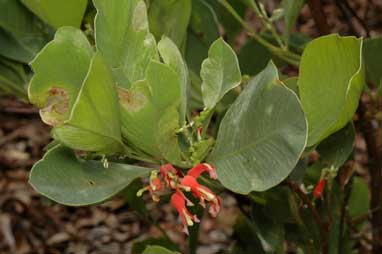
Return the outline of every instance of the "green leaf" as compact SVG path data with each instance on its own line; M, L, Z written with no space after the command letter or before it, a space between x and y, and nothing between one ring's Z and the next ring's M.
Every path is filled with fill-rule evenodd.
M158 44L158 49L161 56L164 62L168 65L179 75L180 81L180 96L181 100L179 110L179 120L180 126L184 124L187 108L187 101L189 84L190 82L188 74L188 70L186 64L183 59L181 54L175 44L167 37L163 37Z
M237 217L236 222L234 226L235 235L237 236L237 242L234 246L230 254L254 254L252 253L261 254L265 254L265 250L264 252L261 241L258 237L256 233L256 229L253 223L247 217L240 213Z
M180 153L176 131L179 127L178 109L180 104L180 79L176 72L166 65L155 61L151 61L148 66L145 80L138 81L129 89L118 88L119 97L121 106L122 128L122 135L129 143L143 151L153 156L157 159L165 159L176 164L180 159Z
M355 130L353 124L349 123L347 126L333 134L326 139L317 147L317 151L318 151L320 155L320 159L329 167L334 166L332 167L338 168L342 166L346 161L350 155L353 150L355 139Z
M230 12L217 1L209 1L213 7L216 12L220 24L224 29L224 36L231 45L235 42L235 40L243 29L242 24L240 24ZM247 7L245 3L243 3L243 1L238 0L236 1L229 1L230 4L236 13L242 17L245 16L246 10L247 12Z
M192 0L151 0L150 3L148 12L150 29L158 41L163 35L167 36L180 48L186 39L187 29L189 23L191 12L191 4Z
M281 4L283 9L284 9L284 16L286 27L285 31L287 39L288 38L289 38L291 32L295 24L299 14L301 10L305 3L305 0L283 0Z
M27 100L27 92L26 87L27 79L25 71L23 65L19 63L0 58L0 94L13 95Z
M56 146L47 152L42 160L36 163L32 169L29 182L37 192L61 204L73 206L81 206L94 204L103 202L115 195L129 185L135 178L146 176L150 169L130 165L114 163L109 163L108 168L104 168L102 163L98 161L86 161L76 158L74 152L67 148L62 146Z
M285 232L284 225L271 218L265 215L270 215L256 209L252 214L253 222L252 222L255 226L255 232L259 239L262 239L262 243L265 249L270 249L272 253L285 253L283 245L285 241ZM279 210L283 211L288 209L288 206L284 206L284 207Z
M0 55L5 57L9 59L25 63L27 63L31 60L32 60L34 56L37 52L33 51L21 44L20 43L12 34L6 31L0 27Z
M118 99L112 75L101 56L98 52L92 60L93 51L86 37L80 30L70 27L63 27L58 30L54 40L43 49L32 63L32 67L35 73L29 88L29 95L30 101L41 109L40 113L42 120L48 124L56 126L53 131L54 137L66 145L74 149L107 153L119 152L123 151L121 140Z
M364 42L363 50L365 67L366 71L366 79L367 81L372 83L377 86L380 86L382 81L382 57L380 53L381 51L382 53L382 38L369 38L371 39L366 39Z
M2 0L0 3L0 54L10 59L26 63L32 60L39 50L48 42L50 29L41 22L18 1L12 0Z
M115 85L111 73L101 55L97 52L91 62L89 71L85 79L72 110L70 114L70 118L61 125L54 128L53 133L54 137L66 145L72 148L87 151L93 151L110 154L124 151L123 145L121 139L120 120L118 98Z
M264 71L257 75L248 85L228 111L221 123L215 147L208 159L208 161L217 167L218 178L224 186L235 192L246 194L252 191L264 191L280 183L292 171L305 147L307 135L307 129L306 120L299 101L296 95L279 81L276 67L271 61Z
M44 48L36 57L31 64L31 66L35 74L32 79L29 88L29 98L31 102L41 109L41 114L42 120L48 124L53 125L61 124L68 119L78 94L89 68L90 63L93 53L93 51L86 37L80 30L69 27L63 27L58 30L53 41L49 42Z
M272 55L270 51L266 47L254 40L248 40L243 46L240 50L238 57L240 64L240 68L243 74L245 74L253 76L257 74L263 70L271 59Z
M133 254L141 254L146 252L144 252L147 248L151 248L153 252L155 247L155 250L161 250L161 252L154 252L157 254L164 254L169 252L162 252L164 247L166 248L166 251L170 251L171 254L175 254L176 253L171 251L176 251L178 250L178 246L166 238L149 238L139 242L134 242L131 252ZM159 247L161 249L156 249Z
M119 86L128 89L135 81L144 79L147 67L152 59L158 59L157 52L156 43L153 35L149 33L146 6L143 0L94 0L94 4L97 9L97 14L95 22L95 26L96 42L98 50L102 53L113 72L114 78Z
M87 6L87 0L21 0L21 2L40 18L53 27L58 28L64 26L71 26L75 27L80 28L81 22Z
M201 86L202 82L199 76L201 65L204 59L208 57L208 51L209 47L215 40L219 38L219 29L216 14L210 4L203 0L192 0L192 10L187 38L186 53L186 59L190 72L190 81L191 79L189 109L203 109L203 101L201 91Z
M298 83L301 101L309 123L309 131L308 146L312 146L318 143L333 133L342 128L351 120L358 106L358 101L364 85L364 69L362 63L362 39L357 39L354 37L341 37L337 35L328 35L314 40L307 45L303 53L300 66L300 75Z
M202 90L204 105L208 108L213 108L228 91L240 84L241 80L241 75L238 60L235 53L229 45L221 38L212 44L209 50L208 57L202 64L201 74L200 74L203 81L202 86Z
M159 246L150 246L146 247L146 248L142 254L180 254L180 253L172 251L169 250L163 247Z
M350 197L348 206L349 208L349 216L353 217L360 216L367 214L369 211L370 198L370 194L368 185L365 181L365 180L360 177L354 177L353 182L353 184Z
M298 82L298 77L290 77L285 80L283 80L283 82L287 87L293 91L298 95L299 95Z
M199 73L202 61L208 56L208 48L215 40L219 38L219 31L217 18L215 13L211 6L204 0L192 0L192 11L190 21L188 37L186 55L187 62L191 70L195 73Z

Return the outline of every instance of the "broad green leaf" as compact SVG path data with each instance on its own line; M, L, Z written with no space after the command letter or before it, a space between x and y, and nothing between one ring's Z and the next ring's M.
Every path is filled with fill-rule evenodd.
M382 38L372 38L370 39L365 39L363 47L364 61L366 73L366 77L367 81L372 83L377 86L380 86L382 82L382 58L381 54L382 50Z
M130 87L135 81L144 79L146 70L151 59L158 59L155 39L149 32L146 6L143 0L94 0L94 4L97 9L97 14L95 22L95 26L96 42L98 50L102 53L113 72L115 80L117 81L118 85L126 89Z
M264 247L264 249L270 249L272 253L285 253L284 249L285 235L285 230L283 224L279 223L263 211L256 210L252 212L253 223L255 226L255 232L259 239L262 239L262 244ZM280 210L287 213L290 211L284 211L289 209L288 205L281 208Z
M27 63L34 58L33 57L38 53L22 44L10 33L6 31L0 27L0 55L5 57L9 59L25 63Z
M299 95L298 82L298 77L290 77L283 81L283 82L287 87L293 91L298 95Z
M91 62L89 71L84 81L72 110L70 114L70 118L62 125L56 126L53 130L54 137L66 145L72 148L87 151L93 151L110 154L116 152L123 152L123 147L121 139L119 108L118 98L115 85L110 71L101 55L97 52Z
M131 165L114 163L109 163L108 168L104 168L100 161L86 161L81 159L77 159L73 151L68 148L61 146L56 146L47 152L43 158L33 166L30 175L30 183L36 191L49 198L61 204L73 206L81 206L94 204L103 202L117 194L129 185L134 179L145 176L149 173L150 169Z
M150 30L158 41L164 35L168 36L176 45L180 48L186 39L187 29L189 23L191 12L191 2L194 0L151 0L150 3L148 13Z
M346 161L350 155L353 150L355 139L355 130L353 124L349 123L347 126L333 134L327 138L317 147L317 151L320 153L320 157L323 161L329 167L334 166L332 167L338 168L342 166Z
M219 179L223 185L234 192L246 194L252 191L264 191L276 185L286 178L296 165L306 145L307 131L306 120L299 101L296 95L279 81L277 69L271 61L262 73L257 75L247 86L227 112L220 126L215 147L207 160L216 166Z
M149 246L148 245L142 254L181 254L178 252L171 251L163 247L159 246Z
M202 86L203 101L206 108L213 108L226 93L233 88L239 85L241 81L241 75L238 60L235 53L229 45L221 38L213 43L209 49L208 58L203 61L200 75L203 81Z
M341 37L337 35L328 35L314 40L307 45L303 53L300 66L300 74L298 84L301 101L308 120L309 130L308 146L312 146L318 143L333 133L342 128L351 120L358 106L358 101L364 85L364 69L362 63L362 39L357 39L354 37Z
M369 213L370 195L368 184L364 181L366 180L359 177L354 177L353 182L353 184L349 201L349 215L352 217L363 215Z
M244 215L241 212L237 217L236 222L234 226L235 235L237 236L237 243L233 246L232 251L228 252L231 254L265 254L265 250L264 252L261 241L258 237L256 233L256 229L254 224Z
M288 38L289 38L291 31L295 24L299 14L301 10L305 3L305 0L283 0L281 4L283 9L284 9L284 16L286 27L285 31L287 39Z
M50 29L41 22L18 1L12 0L2 0L0 3L0 54L10 59L26 63L32 60L33 58L48 41L49 37Z
M186 114L187 106L187 100L189 84L190 83L188 74L188 70L185 62L184 61L180 52L174 43L167 37L163 37L158 44L158 50L164 62L168 65L179 75L180 81L180 96L181 100L179 108L179 119L180 125L184 124Z
M217 1L208 1L213 7L217 15L218 20L220 24L224 29L224 36L231 45L235 42L235 40L240 33L243 29L242 24L241 25L230 12ZM229 1L230 4L236 13L242 17L246 15L245 14L248 8L247 7L243 1L237 0L233 1Z
M190 74L191 86L190 85L189 109L203 109L203 100L201 90L201 86L202 82L199 76L202 62L208 57L208 51L209 47L215 40L219 38L219 26L216 14L210 4L211 3L204 0L192 0L192 10L187 38L186 53L186 59Z
M148 238L144 240L139 242L134 242L131 251L132 254L142 254L149 245L152 250L157 250L156 246L162 248L166 248L172 254L179 253L177 252L171 252L179 250L179 248L175 243L170 240L166 238ZM156 252L156 254L162 254L169 253L167 252Z
M270 51L266 47L254 40L248 40L243 46L238 54L239 64L240 62L240 68L243 74L245 74L253 76L257 74L263 70L271 59L272 55Z
M14 95L20 98L27 99L27 92L26 87L27 79L23 65L19 63L0 58L0 94Z
M53 41L47 44L41 52L36 57L31 64L31 66L35 74L30 83L29 90L29 98L31 102L41 109L41 114L42 120L48 124L53 125L61 124L69 118L70 110L73 106L86 75L88 71L93 51L86 37L80 30L69 27L63 27L58 30Z
M188 37L186 55L187 62L191 70L195 73L199 73L202 61L208 57L208 48L215 40L219 38L219 32L218 21L215 13L211 6L204 0L192 0L192 11L190 21Z
M64 26L71 26L75 27L80 28L81 22L87 6L87 0L21 0L21 2L40 18L53 27L58 28Z
M180 79L176 72L166 65L155 61L149 62L145 80L138 81L129 89L118 88L119 99L121 106L122 128L122 134L125 139L134 146L158 159L165 159L176 164L179 160L180 154L176 132L179 125L178 109L180 104Z

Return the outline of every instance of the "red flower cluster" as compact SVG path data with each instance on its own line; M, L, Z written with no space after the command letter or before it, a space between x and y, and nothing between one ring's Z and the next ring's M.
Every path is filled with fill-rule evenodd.
M212 165L205 163L197 165L188 171L185 176L170 164L167 164L160 167L159 171L155 170L151 173L150 180L150 184L138 192L137 195L141 196L144 191L149 191L155 203L159 201L159 194L163 189L162 179L167 188L169 188L175 191L171 198L171 204L175 207L179 214L184 227L184 232L188 235L188 226L193 226L194 222L200 222L196 215L191 214L187 208L187 206L191 206L195 205L184 195L183 191L190 192L199 200L199 204L205 208L206 206L206 201L209 205L209 213L214 217L220 212L220 198L208 188L198 183L197 179L202 173L207 172L212 180L217 178L216 170Z

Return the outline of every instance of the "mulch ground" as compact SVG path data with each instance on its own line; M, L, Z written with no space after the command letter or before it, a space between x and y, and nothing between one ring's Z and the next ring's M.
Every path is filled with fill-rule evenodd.
M42 157L44 148L50 141L50 129L41 122L37 111L30 106L14 99L0 97L0 254L67 254L131 254L132 244L150 238L159 238L164 236L156 227L150 225L141 219L122 199L117 197L110 201L98 206L74 208L55 204L35 192L28 182L29 171L33 164ZM219 217L215 221L206 214L201 225L199 253L203 254L214 253L228 248L231 243L229 239L232 232L232 226L238 212L233 198L226 195L223 199L223 209ZM166 204L157 207L148 198L147 203L153 217L159 220L159 223L171 239L184 249L187 244L177 215L172 207Z
M40 121L37 110L26 104L10 98L0 98L0 254L65 254L69 253L78 254L130 254L134 243L153 237L162 237L162 233L157 228L146 223L119 198L117 198L98 206L76 208L55 204L36 193L28 183L28 177L29 171L33 164L43 156L43 149L50 141L50 129ZM354 17L349 20L331 1L322 1L326 3L324 11L328 17L328 21L333 31L343 35L350 34L355 31L359 35L364 36L368 33L373 36L382 35L382 0L350 0L349 2L360 18L364 20L368 27L368 32ZM225 250L232 244L231 238L233 225L238 212L236 200L230 196L223 196L223 207L222 211L217 219L212 219L206 214L203 219L200 232L198 254L210 254ZM177 215L169 205L163 205L156 208L151 202L147 202L154 218L158 219L161 226L167 233L170 238L180 246L183 252L186 245L185 235L181 231L181 227ZM317 36L317 31L308 8L305 7L298 21L298 30L307 35ZM361 157L358 161L364 162L365 158Z

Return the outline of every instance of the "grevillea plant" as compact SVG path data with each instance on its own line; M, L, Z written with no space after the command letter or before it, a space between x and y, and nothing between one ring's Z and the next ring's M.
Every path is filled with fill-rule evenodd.
M219 34L212 7L204 0L186 1L93 0L96 16L86 33L75 26L63 26L49 13L40 13L43 9L29 7L57 29L53 40L44 46L30 64L34 74L30 82L28 93L30 102L39 108L41 119L52 128L53 141L48 147L45 156L33 166L29 182L41 194L61 204L76 206L98 204L122 192L134 190L134 196L151 195L153 202L169 201L178 213L186 232L201 220L201 213L194 210L192 206L207 208L210 215L217 216L222 206L218 193L227 190L239 197L246 195L255 208L260 205L265 209L271 206L272 216L282 205L273 206L273 201L288 202L285 215L279 224L272 219L264 219L253 238L264 246L274 245L277 250L283 247L284 224L288 225L300 235L308 234L307 238L295 240L307 250L319 249L328 254L328 233L324 227L311 231L307 221L312 219L305 211L300 212L298 204L289 189L301 196L305 203L309 194L315 202L322 202L326 188L336 188L332 181L351 153L354 141L354 129L351 121L356 111L365 81L365 67L363 63L363 39L328 35L311 40L304 45L301 57L296 53L301 50L288 46L291 30L303 1L285 1L286 37L280 37L272 24L283 16L277 10L269 17L262 6L251 0L242 0L243 6L252 9L264 24L269 34L257 35L227 1L220 0L216 3L239 22L255 40L256 48L265 47L268 55L261 59L246 53L253 46L244 46L238 57L229 44ZM307 158L314 151L321 155L315 173L305 177L315 188L305 188L303 177L308 166ZM298 66L298 77L285 78L274 63L280 62ZM136 179L146 179L148 186L132 187ZM318 226L322 226L313 203L309 203ZM270 230L277 230L277 239L271 236ZM24 1L29 5L39 4L35 1ZM227 26L228 41L230 34Z

